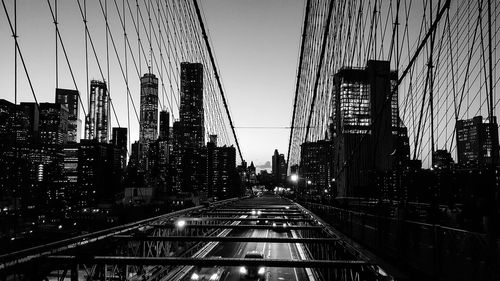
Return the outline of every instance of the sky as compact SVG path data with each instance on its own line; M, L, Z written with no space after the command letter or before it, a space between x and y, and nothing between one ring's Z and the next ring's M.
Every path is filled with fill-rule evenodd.
M305 1L297 0L245 0L241 1L221 0L203 1L206 21L220 68L235 124L238 128L237 132L245 159L254 161L256 165L261 165L270 160L275 148L286 155L288 147L289 130L290 126L301 31ZM269 127L267 128L247 128L249 127Z
M300 45L300 36L305 0L210 0L199 1L205 18L205 22L216 58L244 159L249 163L254 160L255 165L263 165L270 160L275 149L286 155L287 150L296 72ZM54 102L55 74L55 47L54 26L47 1L18 0L17 4L18 24L18 41L38 102ZM76 1L58 1L58 15L59 27L74 75L77 87L86 105L86 90L85 57L83 25L78 5ZM0 98L14 102L14 46L7 17L2 7L0 11L0 84ZM120 126L127 126L126 101L127 93L117 59L110 48L110 64L115 66L110 70L109 88ZM88 1L88 24L101 65L105 60L105 24L97 1ZM20 58L18 61L18 102L30 102L34 101ZM59 88L76 88L59 45ZM124 52L120 45L123 39L113 1L108 1L110 13L110 28L114 34L120 55ZM139 110L139 81L129 57L129 74L130 92ZM89 79L101 79L99 68L89 46ZM131 143L138 139L138 123L132 114L130 124ZM6 7L13 22L13 0L6 0ZM143 62L140 67L143 74L147 69ZM101 66L108 81L105 65ZM117 126L117 122L112 117L112 126ZM80 119L84 119L80 112Z

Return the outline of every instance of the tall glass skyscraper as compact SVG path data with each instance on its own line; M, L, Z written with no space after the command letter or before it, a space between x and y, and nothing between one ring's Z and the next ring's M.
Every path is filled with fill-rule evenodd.
M140 137L139 141L142 143L149 143L154 141L157 139L158 127L158 79L154 74L150 73L146 73L141 79L141 90L140 113Z

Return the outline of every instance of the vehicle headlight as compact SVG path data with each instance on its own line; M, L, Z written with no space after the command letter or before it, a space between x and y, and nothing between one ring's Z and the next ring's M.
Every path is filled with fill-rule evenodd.
M191 276L191 280L199 280L199 275L197 273L193 273Z
M260 215L263 213L259 210L258 212L257 210L257 214Z
M246 267L242 266L241 268L240 266L240 273L242 274L246 274L247 272L247 271Z
M272 226L275 227L276 227L276 223L273 223Z
M215 273L211 275L210 280L217 280L219 276L217 275L219 274Z
M258 271L259 276L260 275L263 275L265 272L265 268L264 267L260 267Z

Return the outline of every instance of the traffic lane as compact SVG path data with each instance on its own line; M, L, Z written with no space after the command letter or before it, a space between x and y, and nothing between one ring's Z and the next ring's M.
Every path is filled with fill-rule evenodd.
M217 245L212 251L208 253L206 257L212 257L216 256L225 257L234 257L236 254L238 249L242 247L240 244L245 244L240 242L222 242ZM227 236L238 237L251 237L254 230L242 229L234 229L229 232ZM186 281L192 280L191 279L192 272L182 279Z
M306 272L303 268L283 268L273 267L267 269L268 275L268 280L272 281L295 280L297 281L308 280ZM268 243L269 247L268 252L265 257L269 259L300 259L295 244L291 243ZM279 232L271 231L271 235L268 237L273 237L282 238L291 237L290 231L283 232Z
M261 251L266 259L299 259L298 253L295 244L287 243L237 243L240 244L236 250L236 254L232 257L243 257L247 252L256 250ZM308 280L306 272L303 268L275 268L266 268L266 280L271 281L279 281L288 280L297 281ZM253 237L276 237L278 238L291 237L290 232L277 232L273 230L253 230L251 233ZM240 279L239 267L229 267L227 270L227 274L223 280L226 281L239 281Z

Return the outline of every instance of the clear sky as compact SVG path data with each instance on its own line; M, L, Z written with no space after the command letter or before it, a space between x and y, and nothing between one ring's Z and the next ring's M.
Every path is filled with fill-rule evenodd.
M249 162L253 160L257 166L270 160L275 148L286 155L290 124L301 29L305 0L211 0L199 1L205 16L205 21L216 57L234 122L237 127L237 132L244 158ZM47 1L20 0L17 7L19 43L39 102L54 102L55 74L54 27ZM83 24L76 1L58 1L60 29L75 76L76 83L86 105L85 62ZM14 47L7 19L2 7L0 11L0 84L0 97L14 102ZM117 115L121 126L126 126L126 93L121 72L112 49L110 49L110 64L114 65L110 71L110 92L117 110ZM88 9L89 27L101 64L105 63L105 27L98 1L87 1ZM34 101L20 59L18 65L18 102ZM59 52L59 88L75 88L60 47ZM121 46L123 39L113 1L108 1L110 12L110 27L117 42L119 53L123 53ZM130 90L137 108L139 104L139 82L133 66L129 60ZM101 78L97 64L89 48L89 78ZM132 112L131 119L131 141L138 139L138 124ZM13 0L6 0L6 4L11 17L13 16ZM143 61L141 71L146 71ZM112 126L117 125L113 117ZM82 112L79 117L84 120Z
M283 128L290 126L301 31L305 1L299 0L245 0L239 1L227 0L202 1L207 23L230 102L232 114L238 127L273 127L271 128L239 128L237 132L246 159L255 161L256 166L270 160L275 148L286 155L288 147L289 128Z

